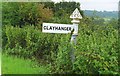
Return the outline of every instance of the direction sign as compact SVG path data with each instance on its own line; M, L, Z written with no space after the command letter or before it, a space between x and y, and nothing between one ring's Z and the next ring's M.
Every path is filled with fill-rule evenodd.
M79 18L77 19L82 19L82 17L77 7L72 14L71 16L70 14L70 18L76 19Z
M43 23L42 28L42 32L47 33L71 33L72 29L73 31L74 26L71 24L62 24L48 23Z

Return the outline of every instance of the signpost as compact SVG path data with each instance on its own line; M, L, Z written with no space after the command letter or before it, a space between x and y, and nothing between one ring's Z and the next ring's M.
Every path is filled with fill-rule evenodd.
M73 30L74 30L71 36L71 43L72 45L76 45L76 38L78 35L78 25L80 21L78 20L81 19L82 19L82 17L78 9L76 8L72 14L71 16L70 14L70 18L74 19L71 21L73 24L74 25L70 24L62 24L48 23L43 23L42 30L42 32L47 33L66 33L64 34L68 33L71 33L72 31ZM74 53L74 49L72 46L71 57L71 61L74 62L75 58Z
M74 27L74 31L71 37L71 43L72 45L76 45L76 38L78 35L78 24L80 21L78 20L83 18L82 17L78 9L76 8L75 10L70 17L70 18L74 19L70 22L72 22ZM71 60L73 63L75 59L74 52L74 47L72 47L71 56Z

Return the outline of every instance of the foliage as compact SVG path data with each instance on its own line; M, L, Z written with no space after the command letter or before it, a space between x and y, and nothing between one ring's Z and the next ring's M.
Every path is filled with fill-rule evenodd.
M118 56L118 46L116 45L118 45L117 41L118 43L117 37L118 39L118 31L111 25L110 24L106 26L101 26L95 25L94 28L95 28L94 30L90 28L88 28L90 27L84 24L83 23L79 30L79 32L78 43L77 43L75 55L76 55L76 60L74 64L74 68L76 73L81 74L85 73L92 74L118 74L118 60L117 62Z
M76 2L61 2L57 3L51 2L42 2L43 5L44 3L45 7L50 7L48 8L52 9L54 15L51 21L50 22L54 23L52 22L57 23L65 23L63 24L67 23L66 24L72 23L71 22L70 16L76 8L78 8L82 16L84 16L83 13L82 9L81 11L80 8L80 3Z
M53 13L54 11L54 16L56 17L60 17L58 18L63 17L64 17L64 14L68 14L71 15L74 10L76 9L74 8L78 8L80 12L82 15L83 17L83 11L80 10L80 3L72 1L73 2L61 2L57 3L51 2L41 2L41 4L44 4L46 8L48 8L52 9Z
M72 64L70 55L71 51L71 46L69 41L70 37L68 34L66 37L64 36L60 38L60 43L58 47L57 53L58 54L54 55L54 61L50 64L52 64L51 67L51 73L60 74L67 74L72 73Z
M12 3L8 2L10 3L3 3L3 11L2 9L3 17L2 15L3 19L2 17L3 21L3 25L9 24L14 26L18 26L17 25L21 27L25 25L36 25L40 24L44 21L49 21L51 18L53 14L51 10L52 9L46 8L45 9L43 4L35 3L30 3L32 2L28 3L24 3L22 2L16 3L10 2Z
M18 2L9 2L7 3L3 2L3 4L2 9L3 7L2 13L3 13L2 17L3 21L3 25L9 24L15 26L19 26L21 27L25 25L41 25L43 21L44 22L49 22L53 21L51 22L66 23L70 23L70 21L69 17L75 9L76 8L78 8L83 16L83 12L80 9L80 3L72 2L62 2L58 3L50 2L41 2L37 3L33 2L35 3L31 2L33 3L29 2L27 3L22 2L16 3ZM58 18L61 20L56 19ZM54 14L54 18L53 16Z
M46 53L46 55L49 55L51 51L53 51L57 50L57 48L59 44L59 39L58 41L56 37L54 41L54 35L45 34L40 32L40 30L39 30L33 26L27 26L23 28L16 27L10 26L6 26L4 27L3 28L3 35L2 39L3 49L8 50L6 49L10 49L12 50L5 51L3 52L7 52L9 54L15 55L22 56L26 58L36 57L39 59L43 58L43 59L47 57L43 57L44 53ZM59 35L58 38L60 37Z
M61 3L57 3L55 4L54 13L55 11L54 15L53 22L59 23L63 23L70 24L71 22L70 16L76 8L78 8L82 16L83 16L83 13L80 9L80 3L74 2L59 2Z
M78 8L82 15L83 15L83 13L80 9L80 3L74 2L59 2L61 3L56 3L55 6L55 11L54 9L55 13L55 16L59 17L64 16L65 12L66 13L70 15L72 14L72 12L76 9L74 8Z

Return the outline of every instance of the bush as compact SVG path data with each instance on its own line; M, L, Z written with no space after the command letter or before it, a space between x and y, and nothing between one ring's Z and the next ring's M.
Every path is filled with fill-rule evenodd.
M88 30L87 27L85 26L81 26L81 28L83 28L80 32L79 33L78 40L75 53L76 57L76 62L75 60L74 67L75 73L80 74L86 73L91 74L118 74L118 60L117 62L118 57L118 53L117 49L118 51L117 42L118 42L117 37L118 33L117 33L118 31L117 30L112 27L114 26L109 25L107 26L98 26L97 30L91 31L90 27ZM84 27L85 27L86 27L85 30Z
M59 46L58 47L57 53L58 54L54 55L54 62L52 63L51 70L52 68L51 73L52 73L55 74L53 73L58 74L67 74L72 73L72 67L73 69L70 55L71 51L70 39L69 41L70 37L68 34L65 38L65 36L61 37Z
M27 58L31 58L33 56L37 58L37 59L41 59L41 58L45 59L46 58L42 56L45 55L50 55L51 51L55 52L53 51L57 50L59 43L59 37L61 36L57 36L56 34L56 37L53 33L53 35L42 33L41 33L39 29L38 29L33 26L27 26L23 28L16 27L10 26L6 26L4 27L3 28L3 36L2 40L3 48L5 51L3 51L9 53L7 54L17 55ZM12 49L8 51L7 49Z

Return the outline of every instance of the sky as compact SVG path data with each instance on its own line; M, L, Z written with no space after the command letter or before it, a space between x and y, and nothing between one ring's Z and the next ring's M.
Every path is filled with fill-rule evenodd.
M72 1L80 2L81 5L80 6L81 10L91 10L104 11L118 11L118 4L119 0L63 0L65 1L69 1L67 2ZM58 2L63 1L61 0L53 0L51 1Z

